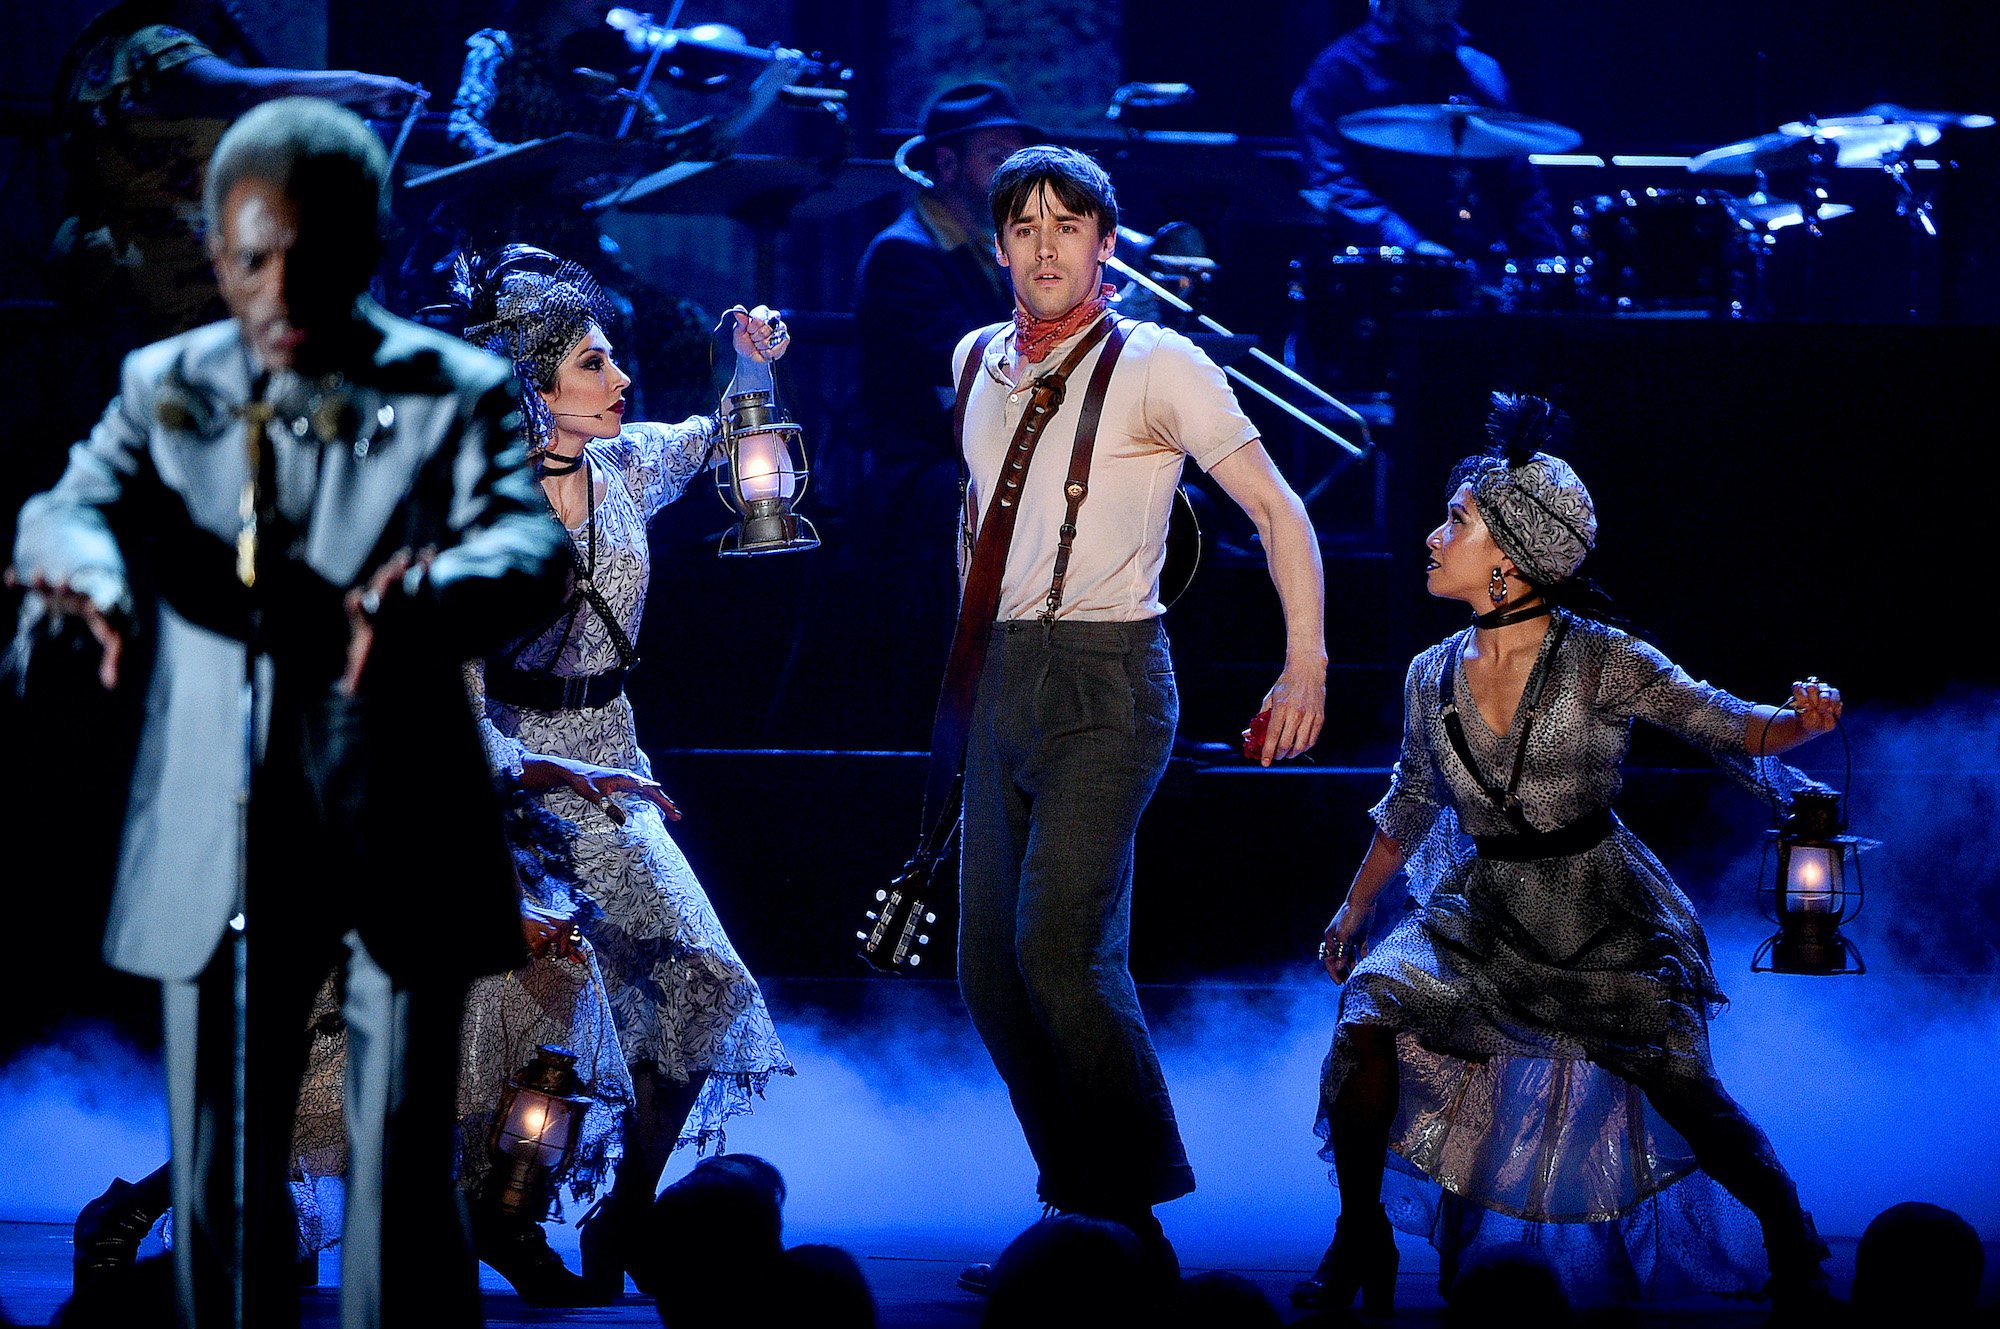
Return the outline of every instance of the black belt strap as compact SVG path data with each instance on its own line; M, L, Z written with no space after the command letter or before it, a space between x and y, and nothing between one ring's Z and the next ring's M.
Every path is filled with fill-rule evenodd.
M1593 848L1611 835L1615 825L1611 809L1606 806L1551 831L1537 831L1507 835L1472 836L1479 858L1509 862L1525 862L1584 853Z
M594 709L608 704L622 694L632 667L622 667L586 675L564 675L546 671L527 671L488 665L483 686L490 699L515 708L551 711Z

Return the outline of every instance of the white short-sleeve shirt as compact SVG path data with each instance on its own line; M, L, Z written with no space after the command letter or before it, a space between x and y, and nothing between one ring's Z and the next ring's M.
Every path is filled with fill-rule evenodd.
M1259 436L1218 367L1185 336L1152 323L1126 322L1126 344L1110 378L1093 454L1087 495L1080 509L1059 619L1131 622L1160 614L1159 585L1169 518L1184 459L1191 458L1205 471ZM1103 347L1100 343L1072 370L1055 423L1044 431L1028 472L1002 585L998 620L1033 619L1044 609L1066 507L1063 491L1082 402ZM1016 385L1011 374L1014 332L1009 327L992 340L972 381L963 441L970 477L966 527L975 539L1017 426L1030 399L1032 379L1056 369L1076 343L1066 339L1038 364L1024 366L1024 384ZM961 374L977 332L962 339L954 354L954 375Z

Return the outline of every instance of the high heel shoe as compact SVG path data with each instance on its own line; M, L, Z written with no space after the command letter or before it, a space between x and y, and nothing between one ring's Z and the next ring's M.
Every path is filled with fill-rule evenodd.
M626 1208L606 1194L578 1221L579 1243L583 1281L599 1296L613 1303L624 1295L630 1260L632 1226Z
M1312 1309L1345 1309L1359 1292L1363 1311L1367 1316L1391 1316L1400 1255L1394 1241L1393 1231L1382 1209L1378 1205L1371 1211L1339 1215L1334 1237L1313 1275L1294 1286L1290 1298L1296 1307Z
M578 1307L610 1304L617 1296L604 1297L585 1279L568 1269L548 1242L541 1225L526 1217L504 1215L483 1204L472 1206L472 1229L475 1256L506 1278L525 1304L541 1307Z
M154 1203L145 1187L115 1177L107 1190L87 1203L78 1215L73 1228L73 1280L77 1285L119 1276L135 1267L139 1245L165 1209L165 1203Z

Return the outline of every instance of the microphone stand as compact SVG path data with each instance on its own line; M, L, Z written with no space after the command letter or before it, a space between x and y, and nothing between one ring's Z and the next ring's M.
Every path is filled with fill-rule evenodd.
M231 1180L232 1186L232 1248L229 1272L234 1326L244 1329L248 1182L248 886L251 867L251 803L260 752L258 662L264 636L263 611L256 586L261 556L260 528L267 503L275 507L275 494L265 494L268 429L277 411L267 399L269 374L260 375L251 400L243 409L245 472L239 504L239 527L236 542L236 572L248 600L244 636L244 675L239 694L239 716L244 775L236 797L236 877L235 912L228 922L232 984Z

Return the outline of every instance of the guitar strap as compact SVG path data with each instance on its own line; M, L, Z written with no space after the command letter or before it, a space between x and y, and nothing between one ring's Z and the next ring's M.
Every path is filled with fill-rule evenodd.
M1086 355L1112 333L1117 316L1107 314L1084 336L1055 370L1032 380L1030 398L1010 442L970 556L955 632L935 713L925 793L919 859L925 862L942 853L957 822L972 708L1000 601L1001 584L1019 510L1019 496L1042 433L1062 407L1067 379ZM963 458L965 421L970 395L986 350L1005 324L989 328L975 341L961 372L954 415L954 439ZM1087 425L1093 442L1113 347L1108 346L1086 396L1096 400L1097 410L1086 400L1076 447L1089 449L1083 434Z

